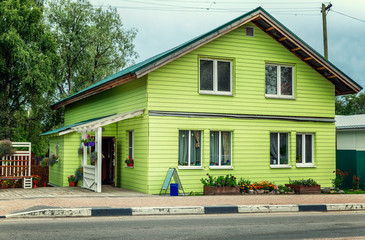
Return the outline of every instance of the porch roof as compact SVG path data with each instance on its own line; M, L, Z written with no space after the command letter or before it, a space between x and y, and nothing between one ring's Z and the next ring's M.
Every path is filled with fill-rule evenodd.
M42 136L54 134L63 135L72 132L76 131L91 130L110 124L120 121L124 120L141 115L143 114L144 110L144 109L140 110L125 113L109 115L101 117L95 118L90 119L69 125L53 130L40 134Z

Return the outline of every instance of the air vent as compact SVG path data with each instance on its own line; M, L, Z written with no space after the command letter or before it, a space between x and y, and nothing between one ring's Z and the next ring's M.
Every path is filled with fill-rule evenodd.
M254 28L252 27L246 27L246 36L253 37L254 37Z

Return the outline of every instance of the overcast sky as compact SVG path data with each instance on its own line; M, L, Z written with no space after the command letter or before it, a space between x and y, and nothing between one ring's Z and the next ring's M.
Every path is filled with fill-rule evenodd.
M139 30L134 43L139 56L136 63L176 46L195 37L211 30L249 11L261 6L284 25L317 51L323 55L323 39L321 7L322 2L307 0L290 1L286 0L265 0L261 1L247 0L219 0L213 1L202 0L91 0L92 4L98 6L116 6L126 29L133 28ZM365 0L333 0L331 9L327 15L328 40L329 60L360 85L365 88ZM323 2L327 5L331 2Z

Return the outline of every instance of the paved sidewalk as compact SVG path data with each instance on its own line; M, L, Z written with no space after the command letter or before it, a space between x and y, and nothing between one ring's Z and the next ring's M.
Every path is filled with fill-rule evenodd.
M341 210L365 210L365 195L358 194L348 195L343 194L293 195L242 195L220 196L182 196L174 197L166 196L150 195L119 188L113 188L109 186L103 186L103 193L96 193L80 188L63 188L59 187L49 188L23 189L0 189L0 216L5 217L15 217L17 216L26 217L26 215L18 215L27 211L27 216L36 216L40 217L51 216L95 216L130 215L153 214L200 214L217 213L240 212L267 212L290 211L318 211Z

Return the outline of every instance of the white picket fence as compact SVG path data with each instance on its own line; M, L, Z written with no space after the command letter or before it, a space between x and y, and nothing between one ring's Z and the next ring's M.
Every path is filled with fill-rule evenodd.
M26 187L31 187L32 181L28 179L32 179L31 170L31 142L12 142L13 148L16 150L15 153L10 156L4 156L0 161L0 179L24 179L23 183L23 187L28 188ZM20 147L23 150L19 150Z

